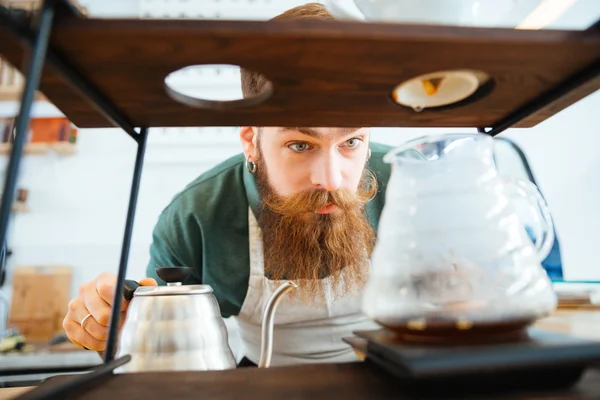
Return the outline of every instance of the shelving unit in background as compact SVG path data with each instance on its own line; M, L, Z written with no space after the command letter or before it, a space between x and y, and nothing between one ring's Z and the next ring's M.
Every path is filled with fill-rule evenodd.
M58 142L56 143L30 143L26 144L23 150L23 154L28 155L45 155L51 153L55 153L59 155L68 156L76 154L77 150L75 144L64 142ZM0 156L10 155L12 147L11 143L0 143Z
M23 148L23 155L45 155L51 153L67 156L76 154L76 148L77 128L74 127L66 117L58 117L56 118L31 118L27 138ZM0 118L0 156L11 154L15 133L16 119L12 118Z

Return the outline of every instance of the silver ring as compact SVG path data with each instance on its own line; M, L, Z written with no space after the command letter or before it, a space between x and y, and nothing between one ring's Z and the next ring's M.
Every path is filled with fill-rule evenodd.
M85 329L84 326L84 322L85 324L86 320L92 316L91 314L88 314L82 319L80 324L83 329Z

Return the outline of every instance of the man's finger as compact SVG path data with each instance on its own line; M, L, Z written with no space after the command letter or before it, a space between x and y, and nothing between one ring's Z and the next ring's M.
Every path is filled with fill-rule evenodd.
M82 326L84 330L90 334L94 338L101 341L106 341L107 337L108 327L100 324L95 320L93 316L90 316L85 322Z
M98 294L104 301L110 305L112 305L114 298L114 293L116 285L116 275L111 273L103 273L98 276L95 285L95 289ZM124 311L127 305L123 301L122 306Z
M72 319L66 319L63 324L64 329L71 341L78 345L90 350L103 351L106 347L106 342L96 339L83 329L79 323L79 322Z
M158 286L158 285L157 281L153 278L145 278L139 281L140 286Z
M99 324L103 326L108 326L110 320L111 310L111 306L96 293L96 292L93 291L85 293L83 299L85 307L95 320Z
M116 285L116 277L112 274L102 274L98 279L96 283L96 289L101 298L110 305L112 305L114 298L114 292ZM157 281L153 278L144 278L137 283L141 286L158 286ZM121 311L125 311L130 303L127 301L123 301L121 307Z

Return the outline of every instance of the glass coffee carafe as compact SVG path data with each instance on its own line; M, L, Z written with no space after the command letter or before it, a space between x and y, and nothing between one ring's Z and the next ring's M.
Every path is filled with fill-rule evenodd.
M535 185L524 179L502 177L496 167L494 149L497 141L485 134L451 134L414 139L388 153L384 160L393 165L379 226L377 242L372 256L371 271L363 297L363 310L371 318L404 340L430 343L511 340L524 334L531 323L556 309L557 299L550 280L541 263L551 249L554 239L554 229L548 207Z

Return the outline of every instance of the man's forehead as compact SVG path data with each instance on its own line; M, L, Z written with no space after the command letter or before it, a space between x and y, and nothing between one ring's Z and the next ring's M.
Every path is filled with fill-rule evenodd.
M277 129L280 132L299 132L307 135L316 137L337 136L343 136L351 134L356 132L364 128L358 127L282 127Z

